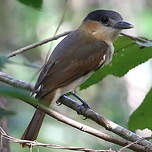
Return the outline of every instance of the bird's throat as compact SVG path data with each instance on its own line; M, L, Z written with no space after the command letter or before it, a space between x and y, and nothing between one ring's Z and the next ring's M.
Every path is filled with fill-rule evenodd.
M115 29L111 27L107 27L103 25L99 22L93 21L88 21L84 23L80 26L80 30L81 29L90 34L95 38L99 40L104 41L109 44L113 43L117 36L119 35L120 31Z

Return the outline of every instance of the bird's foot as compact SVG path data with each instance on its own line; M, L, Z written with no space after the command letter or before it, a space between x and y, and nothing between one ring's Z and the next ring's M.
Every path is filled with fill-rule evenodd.
M57 100L56 102L57 106L61 106L63 104L59 101L61 100Z
M89 105L88 106L88 102L87 104L84 100L82 104L78 106L77 113L81 115L87 115L86 114L86 111L89 109L91 109ZM87 116L85 116L84 119L84 120L87 119Z
M71 96L72 95L79 100L82 104L78 106L78 108L77 113L83 115L85 115L85 113L88 109L92 109L91 108L88 103L81 98L75 93L74 92L70 92ZM86 119L87 119L87 117L83 118Z

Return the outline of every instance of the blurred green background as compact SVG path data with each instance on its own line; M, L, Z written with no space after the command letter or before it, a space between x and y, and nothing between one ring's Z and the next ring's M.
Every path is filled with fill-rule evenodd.
M37 9L27 6L15 0L1 0L0 11L0 56L6 56L14 50L27 45L44 39L53 36L66 8L64 19L58 31L60 33L77 28L85 16L91 11L98 9L111 9L120 12L125 20L131 22L135 28L124 32L135 36L140 35L152 39L152 1L150 0L127 0L128 1L114 0L110 1L104 0L72 0L66 1L62 0L44 0L41 8ZM151 59L149 61L128 72L128 74L121 78L110 76L106 77L103 81L86 89L81 91L77 90L80 96L86 100L94 110L115 122L127 128L127 123L130 113L138 107L145 95L151 86L152 82L151 73ZM118 146L105 142L94 137L81 132L73 128L55 120L53 118L46 116L46 118L41 129L39 136L38 141L46 143L66 145L67 146L76 146L97 149L110 149L108 148L118 149ZM34 84L37 78L39 69L43 64L50 47L52 51L62 38L32 50L27 51L27 52L10 59L14 63L7 63L3 65L0 70L5 72L13 76L18 79L33 83ZM24 103L8 98L7 103L8 110L15 112L15 115L8 118L9 135L20 138L31 118L34 112L34 108ZM55 104L51 107L73 119L106 132L105 130L89 120L83 120L83 117L79 116L75 112L64 106L58 106ZM22 149L20 145L12 143L11 148L12 152L25 151L23 152L30 151L26 148ZM45 148L39 148L43 151L57 152L62 150L53 150Z

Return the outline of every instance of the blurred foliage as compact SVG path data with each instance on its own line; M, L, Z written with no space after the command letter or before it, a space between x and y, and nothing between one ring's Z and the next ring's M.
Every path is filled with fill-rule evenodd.
M4 56L0 56L0 70L5 67L3 66L7 63L12 63L12 62L8 60L8 58Z
M149 40L147 43L136 42L136 43L134 42L130 39L126 37L122 36L117 39L118 40L114 43L115 49L115 53L114 55L111 63L103 67L93 74L85 83L81 85L81 89L84 89L100 81L105 77L108 75L112 74L112 75L120 77L124 76L128 71L145 62L151 58L152 58L152 47L148 47L152 44ZM148 46L146 49L146 47L142 49L139 47L143 47L141 46Z
M43 0L17 0L20 2L28 6L32 7L36 9L40 9L42 6Z
M18 63L20 62L13 61L8 58L4 56L0 56L0 70L4 69L6 64L15 65L24 67L23 66L30 68L36 69L40 69L39 68L37 65L31 64L28 62L24 61L23 63Z
M144 100L140 106L136 109L130 117L129 120L128 125L129 129L130 129L134 131L137 129L143 129L147 128L151 130L152 130L152 117L151 119L152 113L152 88L147 94Z
M144 29L142 33L140 34L145 35L145 33L147 38L152 38L152 33L148 31L151 31L152 23L152 22L148 22L152 19L151 10L147 9L143 12L140 12L138 18L137 16L137 20L138 20L140 25L138 26L143 29Z
M15 112L11 111L10 111L3 109L0 108L0 121L1 119L1 118L5 116L6 117L11 116L15 114Z

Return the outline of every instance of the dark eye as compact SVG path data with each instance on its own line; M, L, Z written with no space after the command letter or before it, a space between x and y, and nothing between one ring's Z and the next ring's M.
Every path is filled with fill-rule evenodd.
M104 24L107 24L109 20L110 19L106 16L102 16L101 18L101 22Z

